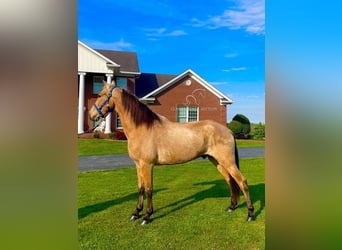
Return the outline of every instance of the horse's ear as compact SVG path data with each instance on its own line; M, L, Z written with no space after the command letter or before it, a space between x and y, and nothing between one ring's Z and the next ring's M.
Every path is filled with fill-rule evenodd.
M102 80L104 86L107 86L107 82L104 80Z
M113 80L112 79L111 85L116 85L115 81Z

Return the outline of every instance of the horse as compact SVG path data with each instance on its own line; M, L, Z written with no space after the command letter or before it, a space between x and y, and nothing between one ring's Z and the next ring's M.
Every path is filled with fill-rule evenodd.
M239 162L238 153L235 140L232 132L225 126L213 121L209 120L185 123L181 123L171 122L166 118L153 112L147 105L139 101L136 97L125 90L117 87L114 81L110 84L103 80L103 87L98 96L94 104L89 111L89 118L94 121L103 118L115 109L119 116L126 136L128 141L128 152L131 159L135 162L138 180L138 198L135 210L131 215L130 220L136 220L140 217L140 213L143 209L144 197L144 193L146 195L147 205L145 216L140 224L143 225L150 223L153 212L152 197L153 185L153 165L164 165L184 163L199 157L208 157L211 162L215 165L226 181L231 191L231 201L227 211L229 212L233 211L238 203L241 189L246 201L248 212L247 217L247 221L251 221L255 220L254 213L254 208L251 201L246 178L242 174L239 169Z

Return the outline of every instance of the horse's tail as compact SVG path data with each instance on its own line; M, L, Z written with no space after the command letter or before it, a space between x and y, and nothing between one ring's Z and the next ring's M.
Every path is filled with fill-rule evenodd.
M234 140L235 150L235 160L238 170L239 168L239 154L238 153L236 140Z
M230 181L231 179L230 184L231 182L232 195L236 197L237 201L239 200L240 194L240 188L238 184L237 183L234 178L233 179L231 175L230 177ZM234 139L235 149L235 162L238 169L239 169L239 158L236 142Z

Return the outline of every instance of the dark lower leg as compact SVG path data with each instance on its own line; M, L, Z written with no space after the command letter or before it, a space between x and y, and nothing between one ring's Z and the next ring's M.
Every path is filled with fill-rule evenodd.
M146 190L147 206L146 215L145 215L142 223L140 224L147 224L151 222L150 216L153 214L152 196L152 190L151 188Z
M227 211L231 212L231 211L235 210L237 203L236 199L233 197L232 196L230 205L227 209Z
M242 189L245 196L246 201L247 205L248 211L247 221L251 221L255 220L254 211L254 207L251 201L249 192L247 182L246 180L243 181L244 189Z
M229 175L229 179L228 183L230 187L231 193L231 202L229 208L228 206L228 211L232 211L235 210L236 206L238 203L239 198L240 194L240 189L238 185L234 179Z
M139 218L139 214L143 209L143 199L144 191L145 191L144 187L139 187L138 192L138 200L136 208L134 212L133 212L131 217L130 220L134 220Z

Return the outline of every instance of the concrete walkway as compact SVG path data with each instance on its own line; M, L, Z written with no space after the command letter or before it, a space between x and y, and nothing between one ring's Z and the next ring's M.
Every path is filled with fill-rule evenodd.
M119 168L130 167L135 166L134 162L131 160L127 154L113 154L115 155L93 156L82 156L78 158L78 171L80 172L84 171L97 170L105 170ZM264 157L264 147L254 147L252 148L239 148L238 150L240 158L247 158ZM203 159L202 157L197 159Z

